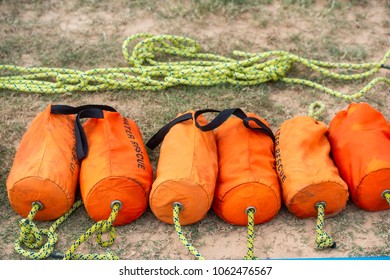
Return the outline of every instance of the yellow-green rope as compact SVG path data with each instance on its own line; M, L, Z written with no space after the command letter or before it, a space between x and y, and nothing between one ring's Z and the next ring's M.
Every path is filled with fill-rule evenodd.
M36 214L40 209L40 205L37 203L33 203L32 208L30 212L26 218L21 220L19 223L21 230L19 238L15 241L14 246L15 250L21 255L28 258L35 259L44 259L49 257L54 251L55 245L58 240L58 236L55 232L58 226L64 222L75 210L83 204L81 200L74 203L74 204L69 211L55 221L52 226L48 229L40 229L34 224L33 219ZM36 249L40 248L39 251L30 251L23 248L22 244L31 249ZM47 235L47 241L42 247L43 240L43 235Z
M306 66L321 75L345 81L357 80L367 78L378 72L381 67L386 67L385 64L390 56L390 49L379 62L357 64L347 63L333 63L317 60L307 59L285 51L272 51L260 53L250 53L234 50L233 55L240 59L235 59L209 53L201 53L199 44L191 38L171 35L164 35L154 36L148 33L140 33L127 38L122 45L123 55L130 67L103 68L93 69L86 71L62 68L38 67L22 67L11 65L0 65L0 89L6 89L16 91L48 94L53 93L89 92L113 90L148 90L155 91L179 85L204 86L209 86L227 83L235 85L256 85L270 81L280 81L290 84L298 84L308 86L346 100L358 99L379 82L390 84L390 78L376 77L359 91L352 94L344 94L314 82L304 79L285 77L295 62ZM160 54L170 56L166 62L160 62L155 59ZM129 50L130 44L139 39L143 39L135 45L130 55ZM328 69L335 69L347 71L352 73L339 73Z
M181 204L177 203L174 203L173 208L173 220L176 231L181 242L188 250L190 252L199 260L205 260L203 256L200 253L194 246L189 243L187 239L182 232L182 228L180 224L179 213L180 212L182 208Z
M63 259L68 260L72 259L77 260L118 260L119 258L108 251L106 254L79 254L75 252L79 246L89 238L92 234L97 233L96 239L99 245L106 247L112 245L115 239L115 228L113 224L119 212L120 207L120 203L114 203L112 207L112 211L108 219L97 222L92 227L87 230L85 234L81 235L79 239L75 241L68 251L65 254ZM110 237L108 241L102 241L101 238L103 233L108 230L110 231Z
M329 234L323 231L324 220L325 212L325 203L321 202L316 204L316 207L318 211L317 221L316 228L316 237L315 241L317 250L318 249L322 249L328 247L335 248L336 244L333 240Z
M325 106L324 103L318 101L311 103L309 106L308 112L308 116L312 117L314 120L318 120L320 116L324 111L325 110Z
M385 198L389 205L390 207L390 191L386 191L383 193L383 197Z
M257 260L258 258L254 256L254 219L255 209L253 208L249 208L247 211L248 218L247 237L247 253L245 257L243 258L246 260Z

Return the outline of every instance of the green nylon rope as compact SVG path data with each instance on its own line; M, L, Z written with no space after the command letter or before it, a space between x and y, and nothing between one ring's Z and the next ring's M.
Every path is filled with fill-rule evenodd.
M21 230L19 238L15 241L14 246L15 250L21 255L28 258L33 259L44 259L49 257L53 253L55 245L58 240L58 236L55 232L58 226L64 222L75 210L83 204L81 200L76 202L75 202L71 209L67 211L64 215L59 218L53 223L49 229L40 229L34 224L33 219L40 208L40 205L37 203L33 203L32 208L27 217L19 222ZM31 249L36 249L40 248L39 251L30 251L23 248L22 244ZM43 240L43 235L47 236L47 241L42 247Z
M146 90L155 91L179 85L202 86L210 86L228 83L235 85L256 85L270 81L280 81L290 84L298 84L310 87L346 100L356 99L362 96L379 82L390 84L390 78L376 77L359 91L353 94L344 94L314 82L304 79L285 77L295 62L303 65L323 76L345 81L357 80L367 78L378 72L384 65L390 57L390 49L379 62L357 64L347 63L333 63L317 60L307 59L285 51L272 51L260 53L249 53L235 50L233 54L239 60L214 54L200 52L200 46L197 42L190 38L172 35L162 35L154 36L148 33L140 33L129 37L123 42L122 49L123 55L130 67L102 68L93 69L86 71L62 68L38 67L22 67L11 65L0 65L0 89L6 89L21 92L41 93L45 94L54 93L91 92L113 90ZM168 56L168 61L160 62L156 60L159 53ZM134 47L131 55L129 52L130 44L141 39ZM343 70L347 73L338 73L329 69ZM359 70L364 72L355 73Z
M80 245L84 242L93 234L97 232L96 240L100 246L105 247L111 246L115 240L115 228L113 224L119 212L121 205L118 203L114 203L112 207L111 213L108 219L97 222L82 235L77 239L65 254L63 259L66 260L74 259L75 260L119 260L119 258L108 251L106 254L79 254L75 252ZM102 234L109 229L110 238L106 241L101 241Z
M320 116L325 110L325 104L321 102L317 101L312 103L309 106L308 112L308 116L314 119L314 120L318 120Z
M384 199L385 198L389 205L390 207L390 191L385 191L383 195Z
M315 241L316 245L316 249L322 249L328 247L335 248L337 243L333 242L333 241L332 237L327 233L323 231L324 220L325 212L325 203L321 202L316 205L318 212L316 227L316 237Z
M254 219L255 209L253 208L249 208L247 211L248 218L247 237L247 253L244 257L245 260L257 260L260 258L255 257L254 254Z
M174 203L173 208L173 220L175 228L176 231L181 242L188 250L190 252L199 260L205 260L205 259L195 247L189 243L187 239L184 235L182 231L182 228L180 223L179 214L182 208L182 205L178 203Z
M77 240L73 244L68 251L64 254L54 252L55 245L58 240L58 236L55 232L58 226L64 222L76 209L83 205L82 200L79 200L62 216L55 221L49 229L38 229L37 226L33 223L33 219L40 208L39 203L33 203L32 208L27 217L19 222L21 229L19 238L15 241L14 246L15 250L22 256L32 259L44 259L49 257L60 258L66 260L74 259L75 260L110 260L114 259L116 260L119 258L108 251L105 255L101 254L76 254L75 250L94 233L97 232L96 240L101 247L106 247L112 245L115 239L115 229L112 225L120 209L120 205L116 203L113 206L112 211L108 219L96 223L84 234ZM110 230L110 237L108 241L102 241L101 238L103 233L108 230ZM22 246L22 244L31 249L36 249L40 248L38 252L26 250ZM46 235L48 239L46 243L42 246L43 240L43 235Z

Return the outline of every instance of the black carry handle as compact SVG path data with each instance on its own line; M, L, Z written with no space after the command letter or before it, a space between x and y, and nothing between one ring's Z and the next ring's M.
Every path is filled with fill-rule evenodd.
M233 115L243 120L244 126L250 129L264 133L267 135L275 142L275 137L271 129L265 124L261 120L254 117L249 117L239 108L230 108L222 111L212 110L207 109L203 110L196 111L194 115L195 124L200 130L204 131L208 131L213 130L217 128L225 122L229 117ZM213 120L204 126L200 125L197 121L198 116L202 114L208 112L220 112ZM260 127L255 127L251 126L250 122L253 122Z
M152 150L156 148L163 140L166 135L172 127L178 123L188 120L192 119L192 113L186 113L176 118L164 126L154 135L152 137L146 144L147 147Z
M100 105L91 104L87 105L84 105L75 107L67 105L52 105L51 108L51 113L56 114L68 114L66 115L73 114L77 114L82 111L88 109L93 108L97 108L103 110L116 112L116 110L110 106L106 105Z
M104 118L104 114L103 110L97 107L90 107L87 109L85 109L78 113L76 117L75 128L74 126L75 131L76 143L76 151L77 157L80 161L85 158L88 154L88 141L83 127L81 123L81 119L86 118L100 118L100 119ZM114 110L116 113L115 109Z

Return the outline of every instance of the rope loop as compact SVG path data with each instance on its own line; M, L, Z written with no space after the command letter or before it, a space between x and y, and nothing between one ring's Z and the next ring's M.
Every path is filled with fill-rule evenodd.
M334 243L332 237L327 233L323 231L324 220L326 203L324 202L320 202L315 205L316 209L317 208L318 212L316 228L316 232L317 232L315 241L316 245L316 249L323 249L328 247L333 248L337 247L335 241Z
M119 212L121 205L120 203L112 203L112 210L108 219L97 222L75 241L65 254L63 259L68 260L72 259L79 260L97 260L95 259L103 260L107 260L111 259L118 260L118 257L109 252L105 254L79 254L75 253L79 246L87 240L92 234L97 233L96 240L99 245L103 247L107 247L112 245L115 240L115 229L113 224ZM102 235L105 231L109 230L110 234L109 240L105 241L102 241Z
M173 205L173 220L176 232L177 232L179 239L181 242L188 250L191 253L199 260L205 260L205 259L195 247L189 243L187 239L184 235L182 231L182 228L180 223L179 214L183 207L181 203L175 202Z
M323 112L325 111L325 105L323 102L317 101L312 103L309 106L308 112L308 116L314 119L314 120L318 120Z

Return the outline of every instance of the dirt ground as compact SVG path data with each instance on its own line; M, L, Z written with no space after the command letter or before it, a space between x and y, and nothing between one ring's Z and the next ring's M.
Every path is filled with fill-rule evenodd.
M2 0L0 4L0 63L24 66L53 66L86 70L91 68L127 66L121 54L121 44L127 36L142 32L181 35L197 39L204 51L230 56L234 50L257 52L272 50L286 50L309 58L356 63L379 61L390 48L390 1L327 1L323 0L291 1L200 1L106 1L88 0L14 1ZM0 259L26 259L14 252L13 243L19 236L18 222L21 218L9 205L5 183L21 138L32 119L50 103L77 105L92 103L109 104L138 122L146 140L171 117L190 106L239 107L245 110L253 110L266 117L274 130L285 120L294 116L307 114L308 104L319 99L327 106L322 119L327 125L337 111L347 108L347 102L302 86L292 86L279 83L268 83L259 87L225 87L192 89L184 88L156 92L113 92L80 93L48 96L0 90L1 150L0 235ZM311 258L390 255L390 211L365 212L349 201L344 212L325 220L325 229L337 243L337 248L320 250L314 248L316 219L297 219L283 205L276 217L268 222L255 227L255 255L260 258ZM117 237L110 250L122 259L195 259L180 242L173 226L159 221L149 209L133 223L117 228ZM226 224L211 211L197 224L183 227L183 232L206 259L241 259L246 253L246 228ZM93 223L83 208L78 210L58 229L59 239L55 250L63 252ZM377 86L359 101L368 102L390 119L389 84ZM317 81L348 94L358 91L370 80L346 83L317 78ZM80 247L80 252L104 252L92 238ZM293 74L303 71L303 77L310 78L314 75L298 65ZM150 151L153 168L157 167L158 151ZM381 69L375 76L390 77L390 70ZM39 227L49 228L50 222L37 222Z

